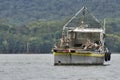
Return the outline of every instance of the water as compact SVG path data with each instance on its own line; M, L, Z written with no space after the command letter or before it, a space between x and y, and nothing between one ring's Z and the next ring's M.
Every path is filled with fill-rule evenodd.
M105 63L105 65L101 66L67 66L54 66L53 63L53 55L51 54L0 54L0 80L120 80L120 76L119 78L120 72L120 62L119 57L120 59L120 54L112 54L112 60L109 62Z

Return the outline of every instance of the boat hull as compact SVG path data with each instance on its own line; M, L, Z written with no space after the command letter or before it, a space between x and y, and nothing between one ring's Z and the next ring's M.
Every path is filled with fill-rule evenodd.
M74 64L78 65L83 64L88 65L92 64L96 64L101 65L99 64L104 64L104 54L102 53L73 53L59 52L54 52L54 64L57 65L70 65L68 64L73 65L71 64L75 65Z

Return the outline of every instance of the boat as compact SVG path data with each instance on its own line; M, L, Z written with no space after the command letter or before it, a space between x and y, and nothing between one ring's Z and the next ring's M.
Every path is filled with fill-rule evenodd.
M63 27L62 34L62 36L60 40L55 42L54 47L52 50L54 55L54 65L77 65L81 64L88 65L92 64L99 65L103 65L105 61L110 61L111 57L111 53L108 49L105 44L105 22L104 20L104 24L102 27L98 19L92 14L87 11L87 7L83 6ZM74 19L78 20L79 24L78 25L74 25L77 23L75 22L73 26ZM82 18L78 18L80 13L82 14ZM92 20L86 15L91 14L88 16L91 16L93 20Z

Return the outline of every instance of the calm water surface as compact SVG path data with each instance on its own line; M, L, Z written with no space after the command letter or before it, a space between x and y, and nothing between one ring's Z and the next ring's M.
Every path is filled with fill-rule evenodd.
M120 54L112 54L112 60L109 62L105 63L105 65L101 66L67 66L54 66L53 63L53 55L51 54L0 54L0 80L120 80Z

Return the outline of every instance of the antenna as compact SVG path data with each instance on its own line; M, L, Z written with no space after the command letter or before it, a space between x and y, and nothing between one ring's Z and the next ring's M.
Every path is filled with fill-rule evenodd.
M105 32L106 21L106 17L104 20L104 23L103 28Z

